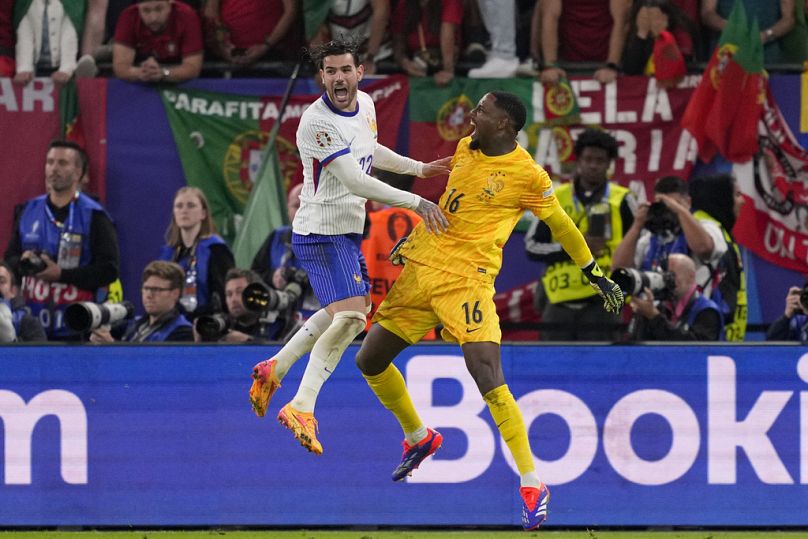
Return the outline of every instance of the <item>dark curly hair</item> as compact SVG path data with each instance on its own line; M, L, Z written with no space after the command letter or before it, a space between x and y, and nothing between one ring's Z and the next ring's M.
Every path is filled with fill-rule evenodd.
M320 45L314 46L306 51L307 56L318 69L322 69L324 58L330 56L336 56L346 54L351 54L354 62L355 67L359 65L359 57L358 53L361 42L345 35L342 35L336 38Z
M575 142L574 149L574 153L576 157L580 157L584 149L588 147L593 147L600 148L606 151L611 160L616 159L618 154L618 144L615 138L607 132L591 128L588 128L580 134Z

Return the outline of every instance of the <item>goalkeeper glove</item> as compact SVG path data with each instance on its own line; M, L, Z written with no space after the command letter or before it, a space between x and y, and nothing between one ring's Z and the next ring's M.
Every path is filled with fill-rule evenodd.
M625 303L624 294L618 285L614 282L606 277L594 259L591 264L581 270L589 280L592 287L604 301L604 310L618 315Z
M401 248L408 238L405 236L398 240L392 249L388 257L391 263L396 266L405 264L406 260L400 252Z

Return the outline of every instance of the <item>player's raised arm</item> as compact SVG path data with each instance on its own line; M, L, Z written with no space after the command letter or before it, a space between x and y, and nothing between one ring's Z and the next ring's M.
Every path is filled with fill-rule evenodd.
M448 227L448 222L444 214L436 204L422 198L416 194L397 189L365 173L352 156L346 154L336 158L327 165L330 172L353 194L368 199L384 203L396 207L404 207L414 210L424 221L425 225L430 232L439 233Z

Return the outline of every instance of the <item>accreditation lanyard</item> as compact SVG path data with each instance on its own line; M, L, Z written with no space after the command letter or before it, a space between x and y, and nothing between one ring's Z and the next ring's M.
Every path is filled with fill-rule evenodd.
M82 238L81 234L74 233L73 229L75 209L75 202L79 196L78 192L69 205L67 223L61 222L57 220L47 203L45 205L46 214L51 223L55 225L59 231L59 240L57 260L57 265L63 269L71 269L79 266L81 255Z
M189 256L188 267L185 277L185 283L183 289L183 293L180 302L186 312L191 313L195 311L198 306L197 289L197 259L196 252L198 243L196 240L190 250ZM179 260L179 254L183 246L181 242L177 249L177 257Z

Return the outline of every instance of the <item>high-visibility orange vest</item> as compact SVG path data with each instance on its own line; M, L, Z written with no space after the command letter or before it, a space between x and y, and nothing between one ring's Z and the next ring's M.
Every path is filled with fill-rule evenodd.
M409 235L421 219L413 210L392 207L368 213L370 224L368 236L363 242L361 248L367 264L371 288L370 293L373 304L373 314L384 299L402 270L404 266L395 266L388 259L389 254L399 239ZM434 329L423 338L426 340L435 340L435 334Z

